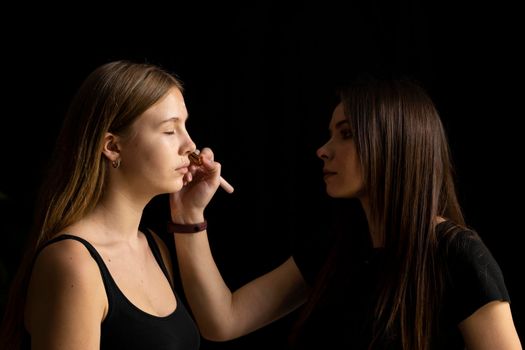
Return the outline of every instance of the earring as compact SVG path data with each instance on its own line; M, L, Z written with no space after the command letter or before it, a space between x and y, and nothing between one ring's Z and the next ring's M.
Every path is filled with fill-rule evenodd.
M119 158L117 159L113 161L112 161L111 165L112 163L112 167L116 169L120 167L121 159Z

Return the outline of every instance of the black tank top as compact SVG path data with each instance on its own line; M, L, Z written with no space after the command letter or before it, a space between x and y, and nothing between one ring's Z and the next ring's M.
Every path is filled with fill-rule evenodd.
M200 335L194 322L175 291L173 290L177 302L177 306L174 312L164 317L155 316L141 310L129 301L117 286L99 253L89 242L77 236L63 234L47 242L45 246L66 239L73 239L83 244L96 262L100 269L109 304L108 313L101 325L101 350L115 350L119 349L132 350L173 350L182 349L187 350L198 349L200 345ZM158 264L169 282L169 276L161 256L159 248L154 238L147 230L143 230L151 250Z

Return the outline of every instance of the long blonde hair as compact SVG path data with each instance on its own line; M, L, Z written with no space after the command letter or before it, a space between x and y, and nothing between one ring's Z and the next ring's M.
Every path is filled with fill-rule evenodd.
M83 83L71 103L57 141L49 169L38 199L34 225L28 241L29 247L11 287L9 299L0 332L0 344L2 348L15 349L20 348L24 329L23 320L26 293L34 258L43 245L57 233L81 219L97 205L105 189L108 164L101 151L104 135L108 132L125 135L134 120L175 87L182 91L182 86L175 76L154 65L124 61L117 61L102 65L91 73Z

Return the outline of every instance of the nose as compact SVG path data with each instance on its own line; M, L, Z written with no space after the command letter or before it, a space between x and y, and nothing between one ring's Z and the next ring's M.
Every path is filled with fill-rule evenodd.
M196 150L196 145L191 138L187 132L186 136L187 136L182 146L182 152L184 155L188 155L192 153Z
M328 152L326 148L326 144L322 146L316 151L316 154L320 159L325 160L329 159L329 157Z

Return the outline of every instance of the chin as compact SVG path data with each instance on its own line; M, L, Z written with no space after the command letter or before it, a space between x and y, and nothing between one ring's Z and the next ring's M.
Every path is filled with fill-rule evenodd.
M326 191L328 196L332 198L344 198L345 196L341 193L338 191L327 188Z
M338 199L343 198L356 198L358 194L354 191L344 191L344 190L340 188L335 189L327 186L326 191L328 196L332 198Z
M176 181L171 183L170 186L167 187L167 193L172 193L180 191L184 186L182 180L178 180Z
M172 187L171 192L172 193L177 192L183 189L184 186L181 182L180 184L176 184L178 185Z

